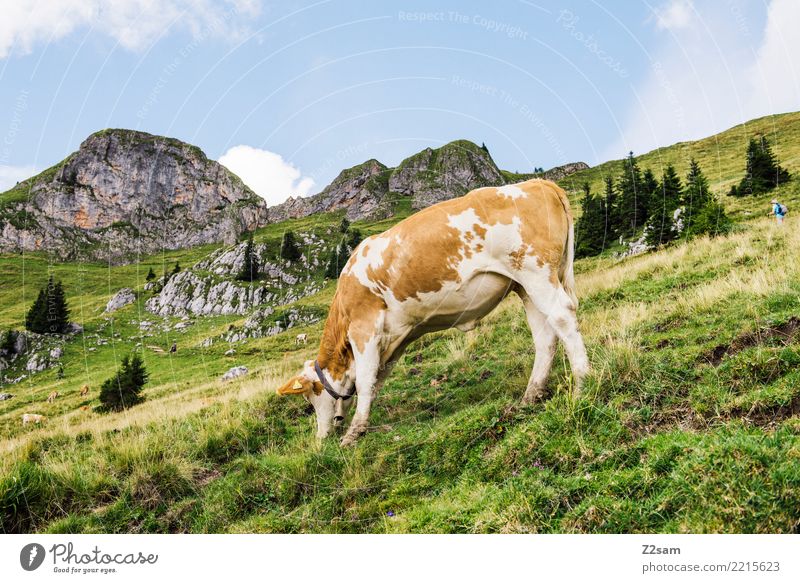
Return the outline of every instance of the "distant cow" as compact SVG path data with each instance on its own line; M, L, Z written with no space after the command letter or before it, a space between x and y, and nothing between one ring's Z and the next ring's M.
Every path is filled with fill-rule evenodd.
M366 431L371 404L392 366L408 344L427 333L454 327L464 331L470 330L512 291L521 297L535 347L535 360L522 403L532 403L543 395L558 340L562 341L571 365L576 395L590 367L576 317L577 299L574 289L574 226L566 193L551 181L531 180L518 184L477 189L460 198L441 202L410 216L382 234L366 238L352 254L338 281L316 360L306 361L302 371L276 390L280 394L302 394L316 409L318 438L327 437L333 425L341 423L354 395L358 394L357 410L341 444L349 445Z
M86 384L84 384L81 388L80 392L80 396L84 396L88 395L89 391L90 390L88 385Z
M35 414L25 413L27 414L23 414L22 419L23 426L33 423L34 424L40 424L46 421L47 419L44 415Z
M305 333L300 333L302 334L297 334L296 339L296 345L298 345L301 343L305 345L306 344L307 344L308 335Z
M52 391L47 398L47 403L52 403L59 397L59 393L56 391Z

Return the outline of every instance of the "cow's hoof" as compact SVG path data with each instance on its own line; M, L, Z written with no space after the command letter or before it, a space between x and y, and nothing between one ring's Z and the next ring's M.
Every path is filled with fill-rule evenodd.
M521 406L532 406L541 401L544 397L543 392L538 391L536 392L526 392L521 400Z
M343 447L349 447L354 445L358 438L355 436L345 435L340 441L340 446Z

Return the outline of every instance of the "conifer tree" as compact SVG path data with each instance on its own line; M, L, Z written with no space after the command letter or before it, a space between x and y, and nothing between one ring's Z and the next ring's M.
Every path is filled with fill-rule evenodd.
M151 266L148 271L147 275L146 276L146 281L149 282L155 279L156 275L152 267L153 266Z
M576 225L576 257L586 257L596 255L602 252L606 246L607 228L607 218L606 201L601 197L592 194L588 182L583 185L584 195L581 203L582 211Z
M693 158L687 178L687 182L683 200L684 208L684 236L691 237L706 234L714 235L726 232L730 225L730 220L725 213L724 209L709 190L708 183L698 163Z
M758 195L769 191L789 180L789 173L779 165L768 141L764 136L757 138L751 138L747 146L745 175L739 184L732 186L728 194L732 196L743 196Z
M251 282L258 278L259 264L258 255L254 251L254 244L252 232L248 236L244 252L243 263L236 277L239 281L247 281Z
M114 376L106 380L101 386L100 394L101 408L107 411L118 411L132 406L142 401L141 392L148 379L148 375L141 357L135 353L132 357L126 356L122 359L120 368Z
M286 231L283 236L280 252L280 256L285 260L292 262L299 260L302 256L297 244L293 231Z
M609 236L620 234L621 222L618 207L618 195L615 187L614 178L609 175L604 178L605 189L603 198L606 211L606 231Z
M678 229L674 219L676 210L680 206L683 194L683 188L679 177L673 165L668 163L662 176L661 186L656 192L651 201L651 216L648 221L645 236L646 243L651 246L659 246L673 241L678 235Z
M42 334L48 333L57 334L63 334L67 332L69 325L69 310L61 281L55 281L51 274L46 286L40 290L34 303L26 314L25 327L30 331Z
M623 236L632 236L642 227L647 219L647 202L645 194L642 190L642 178L640 169L631 151L624 163L624 168L619 178L617 185L619 195L618 204L618 212L620 223L619 234Z

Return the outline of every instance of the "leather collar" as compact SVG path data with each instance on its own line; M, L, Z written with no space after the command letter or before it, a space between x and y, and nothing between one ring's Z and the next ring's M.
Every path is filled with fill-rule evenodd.
M356 392L355 384L351 393L347 395L339 394L330 384L323 372L317 360L314 360L314 368L317 375L324 388L334 399L339 400L337 399L347 400L353 397Z

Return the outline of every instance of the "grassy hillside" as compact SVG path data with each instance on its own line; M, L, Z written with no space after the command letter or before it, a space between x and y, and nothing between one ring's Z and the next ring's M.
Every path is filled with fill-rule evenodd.
M142 283L149 265L193 264L212 249L200 248L143 260L140 266L52 265L37 255L0 258L0 328L16 327L50 267L64 280L76 319L84 322L88 337L101 333L110 343L98 346L79 338L66 347L66 379L58 380L51 369L4 389L17 395L0 406L0 512L2 531L101 532L794 532L800 531L800 268L794 256L800 242L800 220L791 213L782 229L760 214L761 199L725 200L739 220L733 233L715 240L702 239L621 261L608 256L579 261L576 266L581 325L594 369L580 401L569 399L568 367L559 349L548 401L526 408L519 407L534 355L520 301L510 297L472 333L452 331L425 337L413 345L399 363L373 407L372 430L353 448L341 450L335 440L316 443L313 417L302 399L276 396L272 390L314 354L322 324L236 346L236 355L227 356L224 342L204 348L201 340L244 318L221 316L199 320L184 332L171 331L156 341L163 347L178 339L177 355L144 352L151 375L143 404L119 414L101 415L79 406L96 404L97 386L135 344L139 319L153 319L135 304L122 309L104 329L103 305L117 289ZM285 228L325 233L340 217L318 216L262 229L255 239L275 243ZM776 152L789 170L797 170L800 148L779 136ZM23 411L49 415L47 426L23 428L18 420ZM326 309L334 290L331 284L300 303ZM240 363L252 370L243 380L221 383L219 374ZM797 179L779 191L790 207L800 209ZM381 231L397 218L359 227L368 232ZM309 332L309 346L294 346L294 333ZM87 401L77 391L87 379L95 390ZM779 126L792 133L800 116L793 114ZM64 395L51 405L43 401L54 387ZM679 157L688 146L677 145L660 155ZM735 145L741 160L747 137ZM746 204L759 211L745 216Z
M712 190L735 216L742 217L752 210L752 199L736 199L725 196L733 184L738 183L744 173L745 153L749 139L757 134L767 137L782 165L794 174L800 171L800 111L768 116L747 122L715 135L697 141L683 142L660 148L644 154L634 153L641 168L651 168L659 179L666 164L673 164L681 177L685 179L692 156L698 161L709 181ZM577 172L564 179L561 184L574 195L582 193L582 185L588 181L593 192L600 193L604 190L603 179L610 174L616 179L623 169L623 160L619 159Z

